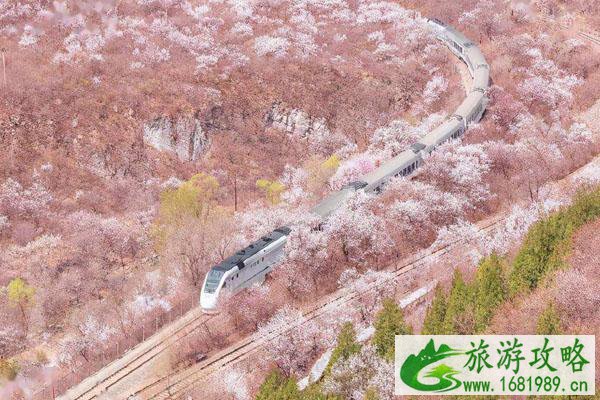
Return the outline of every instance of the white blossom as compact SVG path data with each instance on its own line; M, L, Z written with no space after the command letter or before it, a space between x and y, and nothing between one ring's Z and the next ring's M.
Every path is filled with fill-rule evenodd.
M272 55L276 57L281 57L285 56L290 45L289 40L285 38L279 37L274 37L266 35L255 38L254 48L257 55L261 56L268 55Z
M221 382L226 391L232 395L235 400L249 400L250 396L246 381L246 374L237 369L233 368L229 368L222 374L222 378Z
M11 226L11 224L7 216L3 215L0 214L0 233L4 231Z
M19 45L25 47L33 45L37 43L39 35L33 27L29 25L24 26L24 30L19 42Z

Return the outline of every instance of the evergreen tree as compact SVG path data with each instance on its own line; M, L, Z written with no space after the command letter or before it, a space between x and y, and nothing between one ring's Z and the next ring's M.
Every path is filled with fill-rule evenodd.
M299 400L345 400L333 394L325 394L321 388L321 383L317 383L309 386L300 393Z
M309 385L306 389L301 392L300 397L301 400L344 400L334 395L328 394L324 394L321 388L320 382L315 384Z
M522 245L515 259L509 279L509 287L511 295L515 295L520 292L530 290L536 287L547 271L558 268L559 267L565 241L570 235L571 231L569 222L565 212L561 211L542 220L533 225L528 232Z
M429 335L442 334L447 305L447 300L446 295L441 285L437 285L435 290L434 297L431 304L428 308L424 320L422 334Z
M523 291L530 290L538 286L540 280L544 278L547 272L565 266L564 255L567 254L573 232L586 223L600 216L600 188L592 191L578 194L572 205L557 212L536 223L530 228L522 245L515 259L509 278L509 292L513 296Z
M495 253L481 260L476 274L475 283L475 332L482 332L488 325L492 317L494 312L504 300L506 297L506 288L501 259Z
M282 375L279 370L273 370L267 377L260 387L256 396L256 400L300 400L301 398L296 382L293 378L287 378Z
M405 323L402 309L393 300L388 298L383 301L383 307L376 315L374 326L375 332L372 342L376 349L377 353L387 361L393 361L395 349L395 335L404 335L413 333L411 327Z
M557 335L562 333L560 317L557 311L551 302L540 315L538 319L536 330L536 334L541 335Z
M356 341L356 333L351 322L346 322L342 327L337 339L336 346L333 351L328 364L324 372L324 376L328 375L334 364L339 360L347 360L350 356L359 352L362 346Z
M468 334L473 332L474 326L474 305L472 299L472 290L465 284L460 270L455 270L451 290L448 299L446 311L443 326L443 334Z

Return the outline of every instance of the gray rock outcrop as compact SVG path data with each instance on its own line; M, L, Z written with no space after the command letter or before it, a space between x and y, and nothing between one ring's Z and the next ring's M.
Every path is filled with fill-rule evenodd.
M200 120L193 116L180 116L175 118L164 116L155 119L144 125L143 132L144 142L149 145L160 151L167 151L175 153L181 161L194 161L200 158L205 149L208 147L209 140L206 134L202 128Z
M316 118L311 116L303 110L289 108L279 102L272 105L265 117L265 121L267 125L296 136L303 138L310 136L314 134L319 135L326 135L330 134L324 118Z

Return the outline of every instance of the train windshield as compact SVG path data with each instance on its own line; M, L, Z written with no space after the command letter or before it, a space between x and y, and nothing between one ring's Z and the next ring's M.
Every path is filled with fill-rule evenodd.
M208 293L214 293L218 287L222 276L224 275L224 271L211 270L209 272L205 287L205 291Z

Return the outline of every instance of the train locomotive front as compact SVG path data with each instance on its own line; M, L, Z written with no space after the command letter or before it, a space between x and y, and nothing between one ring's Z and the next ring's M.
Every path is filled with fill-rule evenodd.
M221 298L234 294L243 289L264 281L266 274L272 270L274 266L280 262L284 254L284 247L291 229L287 227L281 227L244 248L211 268L205 277L200 296L200 303L202 310L206 313L215 313L218 309Z

